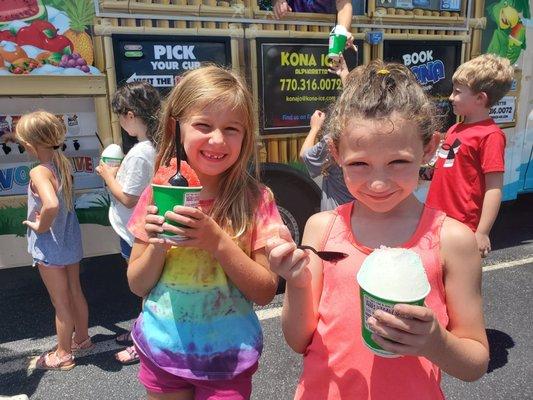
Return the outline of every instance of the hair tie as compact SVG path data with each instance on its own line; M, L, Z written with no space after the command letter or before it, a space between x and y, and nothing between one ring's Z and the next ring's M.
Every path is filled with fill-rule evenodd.
M390 74L390 71L387 69L384 68L379 70L376 73L376 74L381 75L386 75Z

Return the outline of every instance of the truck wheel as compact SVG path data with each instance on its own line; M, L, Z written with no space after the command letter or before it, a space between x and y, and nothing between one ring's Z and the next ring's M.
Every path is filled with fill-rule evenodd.
M300 244L307 219L312 215L320 210L320 190L312 180L306 175L292 168L285 165L274 165L271 170L263 170L262 178L262 182L270 188L273 192L280 215L283 221L288 228L295 242ZM284 279L280 279L277 293L283 293L285 286Z
M301 242L300 226L299 226L298 222L290 211L278 204L277 207L281 217L284 223L288 228L294 241L297 243Z
M320 194L315 191L314 187L310 186L308 182L301 180L297 177L288 175L272 174L262 181L273 191L277 206L284 223L287 225L295 242L300 245L304 228L308 218L320 210Z

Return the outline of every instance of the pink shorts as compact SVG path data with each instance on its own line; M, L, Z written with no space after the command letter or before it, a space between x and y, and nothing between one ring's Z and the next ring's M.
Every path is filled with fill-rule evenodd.
M156 365L141 352L137 350L140 360L140 367L138 376L140 381L145 387L148 392L163 393L175 393L183 390L194 389L194 400L246 400L250 398L252 386L252 375L257 369L257 363L249 369L230 380L198 380L180 377L167 372Z

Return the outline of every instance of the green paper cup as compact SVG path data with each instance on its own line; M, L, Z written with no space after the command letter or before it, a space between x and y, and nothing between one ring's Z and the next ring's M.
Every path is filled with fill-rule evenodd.
M399 357L399 355L385 350L374 341L371 337L372 333L373 333L367 323L368 318L377 310L382 310L391 314L393 314L393 309L394 305L399 303L423 306L425 298L429 292L425 294L422 298L411 301L396 301L382 298L374 295L365 290L360 283L360 295L362 326L362 336L363 342L371 351L377 355L388 358L392 358Z
M101 157L101 161L105 163L107 165L111 167L119 167L123 159L121 158L103 157Z
M341 25L337 25L330 33L329 38L328 54L327 56L330 62L337 61L345 48L348 36L348 32L345 27Z
M158 215L163 216L168 211L172 211L175 206L197 207L199 202L199 193L203 187L190 187L168 186L152 184L154 204L158 207ZM174 234L170 232L165 231L159 235L159 237L176 241L188 240L188 238L184 236ZM166 219L167 223L177 226L181 226L181 225Z

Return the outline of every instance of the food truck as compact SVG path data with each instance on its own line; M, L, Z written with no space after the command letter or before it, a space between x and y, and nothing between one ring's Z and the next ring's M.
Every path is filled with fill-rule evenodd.
M77 215L80 220L86 257L119 252L118 240L110 227L107 215L110 200L102 181L95 173L102 148L112 143L120 144L126 152L133 144L120 127L117 116L111 112L110 100L117 87L126 82L141 80L149 82L164 95L170 91L180 74L208 62L224 65L242 73L250 83L255 101L262 181L273 190L282 216L295 238L299 242L306 219L320 207L320 188L306 173L298 158L299 150L309 129L310 117L316 109L326 110L341 90L340 79L327 71L328 36L335 23L335 15L293 12L278 21L273 17L271 0L9 0L0 3L0 268L28 265L32 262L26 251L26 230L22 223L26 215L26 195L32 161L21 146L6 139L23 113L38 109L48 110L63 120L67 128L67 137L62 150L73 162ZM530 4L524 0L353 0L352 34L358 49L358 64L365 64L376 58L400 62L409 67L436 102L444 123L448 126L456 121L447 98L451 91L451 75L460 63L486 51L510 58L516 69L512 90L490 111L507 135L504 201L516 199L520 194L533 190L533 165L531 161L533 142L532 82L533 54L525 42L533 40Z

